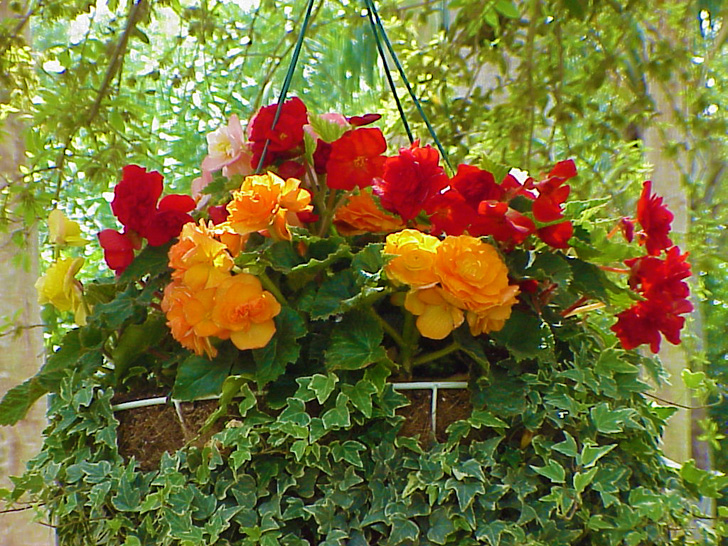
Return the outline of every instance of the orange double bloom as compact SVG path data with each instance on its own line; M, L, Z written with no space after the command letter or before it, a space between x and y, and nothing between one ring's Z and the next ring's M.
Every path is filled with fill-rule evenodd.
M385 267L387 275L395 282L409 285L412 289L405 299L405 308L418 317L416 324L422 336L434 339L442 339L462 324L466 317L472 335L478 335L501 329L509 317L519 291L517 285L509 285L507 267L494 247L477 238L466 235L450 236L441 241L437 238L411 228L387 236L384 253L396 256Z

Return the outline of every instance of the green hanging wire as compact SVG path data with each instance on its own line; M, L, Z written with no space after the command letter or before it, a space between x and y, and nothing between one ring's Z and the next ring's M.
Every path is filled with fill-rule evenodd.
M302 24L292 56L279 96L276 111L271 126L271 131L275 128L281 113L283 104L287 95L297 64L305 35L310 21L311 15L315 0L309 0ZM264 164L270 142L270 137L265 142L260 158L254 174L259 174Z
M372 31L379 54L383 64L384 70L390 89L395 100L396 104L398 110L410 143L414 143L414 138L406 118L406 116L399 97L396 88L391 72L382 44L372 10L367 6L367 12Z
M427 126L428 130L440 152L445 162L451 173L455 172L444 149L433 128L409 82L387 35L373 0L364 0L366 8L374 17L378 28L381 35L405 85L409 94L413 101L421 117Z

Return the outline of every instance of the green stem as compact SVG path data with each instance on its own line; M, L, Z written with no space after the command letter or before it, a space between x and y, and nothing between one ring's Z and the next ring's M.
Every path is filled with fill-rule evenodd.
M461 347L459 343L455 341L449 345L441 349L421 356L416 359L411 363L413 367L421 365L430 362L434 361L460 349Z
M419 333L415 325L415 317L409 312L403 309L405 319L403 329L402 363L403 368L408 376L412 376L413 363L412 358L416 344L419 338Z
M272 293L277 300L282 304L287 305L287 301L278 287L268 276L264 270L258 276L262 284L268 291Z
M384 330L395 342L399 346L401 350L405 348L405 342L403 338L396 329L383 318L379 315L373 307L370 307L370 311L372 315L378 322Z

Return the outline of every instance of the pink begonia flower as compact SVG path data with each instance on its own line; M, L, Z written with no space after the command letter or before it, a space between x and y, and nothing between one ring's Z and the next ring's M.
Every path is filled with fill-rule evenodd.
M208 149L208 154L204 159L202 163L202 170L207 171L214 172L234 163L245 153L245 138L241 123L237 115L231 115L227 125L221 127L207 135Z
M203 189L213 181L212 174L209 170L203 170L200 177L193 180L191 184L191 194L193 198L198 204L197 209L201 209L204 205L203 201L209 201L209 194L203 194Z

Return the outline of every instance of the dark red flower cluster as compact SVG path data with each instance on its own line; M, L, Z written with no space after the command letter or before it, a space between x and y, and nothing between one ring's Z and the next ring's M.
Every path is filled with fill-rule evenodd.
M618 321L612 327L624 348L628 350L647 343L655 354L659 349L662 335L671 343L680 344L680 332L685 322L683 315L692 311L693 307L689 300L689 288L685 279L691 275L690 266L686 261L687 253L681 254L679 248L672 245L669 235L673 215L663 203L662 198L652 193L650 181L643 184L643 190L637 206L637 219L643 230L640 241L646 248L648 255L624 261L630 270L629 286L645 298L616 316ZM633 222L622 220L630 227L624 234L630 241L633 230ZM666 250L664 260L658 256Z
M189 196L175 194L166 196L158 202L163 190L163 176L155 171L148 172L143 168L136 165L129 165L123 168L122 179L114 189L114 198L111 203L112 211L124 228L123 232L107 229L100 232L98 236L108 266L118 274L122 273L134 259L134 252L140 248L142 239L146 239L151 246L161 246L179 234L184 224L193 220L189 214L195 207L195 201Z
M379 197L383 208L400 216L406 221L414 219L426 206L429 200L434 198L441 194L448 184L448 178L444 170L439 164L439 153L430 146L421 147L417 141L408 148L402 148L397 156L387 158L384 164L382 177L373 182L374 193Z
M577 174L572 160L559 162L543 181L536 183L530 177L523 185L510 173L499 184L491 173L475 166L459 165L457 172L450 180L440 166L438 151L428 146L421 147L416 143L399 151L399 155L386 159L382 176L374 181L374 193L379 196L384 209L399 215L406 221L412 220L424 211L432 225L433 234L459 235L465 232L473 236L491 236L498 241L510 246L522 243L528 236L535 233L545 242L555 248L566 248L573 233L572 222L564 220L562 207L571 189L564 182ZM536 222L510 205L518 195L532 202L533 217L543 226L537 228Z
M269 142L263 167L268 166L280 160L300 155L304 141L304 127L308 122L307 109L302 100L297 97L293 97L283 103L279 117L273 127L273 123L278 105L277 103L261 108L251 121L248 135L253 154L251 165L256 169L260 161L267 140Z
M662 334L671 344L680 344L680 332L685 322L683 315L692 311L693 305L688 301L689 287L684 280L691 275L690 266L686 261L687 253L681 255L678 247L674 246L667 251L665 259L649 255L625 261L631 270L630 286L646 298L616 316L619 320L612 328L619 338L623 347L629 350L643 344L649 344L653 353L658 353Z
M646 181L643 185L643 190L637 205L637 220L642 226L644 243L649 255L659 255L662 250L666 250L672 246L672 242L668 235L671 229L671 224L674 216L663 203L663 198L651 193L651 181Z

